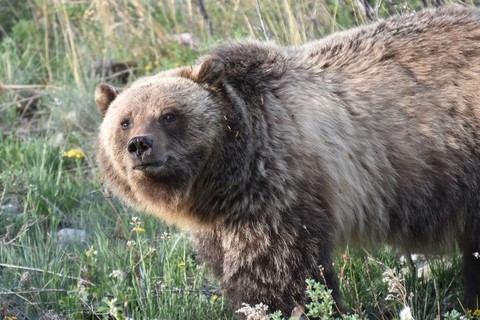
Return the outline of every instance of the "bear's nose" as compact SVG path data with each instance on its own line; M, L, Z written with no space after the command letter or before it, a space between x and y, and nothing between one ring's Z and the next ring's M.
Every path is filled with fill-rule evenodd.
M128 143L128 151L131 157L136 158L141 158L144 156L149 154L153 145L153 140L151 137L147 136L138 136L130 139Z

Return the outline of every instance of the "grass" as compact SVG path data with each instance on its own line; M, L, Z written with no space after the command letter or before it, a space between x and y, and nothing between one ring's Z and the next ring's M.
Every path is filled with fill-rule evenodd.
M417 1L372 3L369 9L352 0L294 1L205 1L206 14L202 14L198 1L183 0L81 1L40 0L16 1L0 0L0 167L0 319L233 319L234 315L208 271L197 263L187 236L151 217L131 210L112 198L104 187L95 164L95 134L100 118L93 101L94 87L105 77L118 84L125 79L98 71L98 65L107 65L111 61L120 62L132 69L129 79L192 62L214 44L231 38L252 38L273 40L281 44L297 44L388 15L416 10L426 5ZM399 259L399 254L385 247L374 255L349 249L338 257L337 266L347 309L358 318L387 319L397 317L403 308L410 307L415 319L458 319L463 312L460 303L459 259L429 260L432 277L418 277L414 264ZM67 241L62 240L62 233L77 229L76 236ZM187 43L178 43L178 34L189 33L191 38ZM460 314L450 313L455 308Z
M8 311L18 316L36 319L46 311L52 309L59 313L68 315L68 319L105 318L110 313L115 313L117 319L122 319L124 313L136 319L201 318L228 318L224 301L205 277L205 271L202 266L196 266L190 249L184 235L163 226L151 217L132 218L137 215L111 199L106 199L100 189L101 183L95 176L88 158L64 158L60 148L52 146L47 138L23 139L2 137L0 141L2 205L12 210L2 212L0 232L2 236L0 275L0 298L9 305ZM61 242L58 235L60 229L79 228L86 231L86 237L70 243ZM157 305L163 306L159 311Z

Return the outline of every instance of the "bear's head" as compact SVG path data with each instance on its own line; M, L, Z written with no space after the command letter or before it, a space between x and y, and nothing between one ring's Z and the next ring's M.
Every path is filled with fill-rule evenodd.
M95 99L103 118L99 134L97 159L108 185L112 191L134 207L152 213L169 222L179 224L184 224L194 217L188 217L188 198L193 184L208 162L224 127L222 105L220 95L223 86L224 68L223 63L218 59L209 57L196 67L171 70L153 76L141 78L123 89L119 89L107 84L99 84L95 92Z

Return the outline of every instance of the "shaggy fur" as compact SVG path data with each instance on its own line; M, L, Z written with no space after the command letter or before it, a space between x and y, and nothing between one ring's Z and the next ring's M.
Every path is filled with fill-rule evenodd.
M391 19L337 34L300 47L286 48L255 41L229 43L216 48L195 67L172 70L138 80L122 91L105 84L97 87L96 100L104 116L98 140L98 162L111 189L129 204L191 231L197 251L214 270L234 308L239 308L243 302L253 304L262 302L287 314L296 306L306 303L304 279L311 278L322 280L318 266L324 266L323 276L339 302L338 288L331 261L335 250L349 243L367 245L386 243L405 251L430 253L452 249L457 241L464 250L465 304L474 309L480 295L480 261L472 255L480 250L480 12L474 9L449 7Z

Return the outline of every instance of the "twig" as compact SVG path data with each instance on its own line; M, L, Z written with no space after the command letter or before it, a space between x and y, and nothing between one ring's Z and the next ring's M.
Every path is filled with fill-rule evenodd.
M222 291L217 289L193 289L183 288L172 287L168 288L165 288L173 293L201 293L205 295L211 296L215 295L219 297L223 295Z
M18 291L14 291L2 289L6 291L0 291L0 295L12 295L27 294L49 292L63 292L68 293L69 291L70 290L62 289L34 289Z
M40 222L42 222L48 218L48 216L43 216L45 217L42 217L33 221L29 221L27 224L23 225L17 235L7 242L5 242L5 245L8 245L13 243L20 237L28 231L31 227Z
M55 211L60 214L60 215L65 216L65 213L58 208L55 204L51 202L48 198L37 192L36 193L37 195Z
M10 268L22 270L32 271L44 273L49 274L68 279L70 279L82 282L87 284L91 286L95 286L95 284L87 280L80 278L61 274L42 269L37 268L27 267L9 264L0 263L0 267Z
M55 86L47 85L8 85L0 84L0 88L5 89L15 90L16 89L43 89L52 87L55 88Z
M41 94L37 94L29 97L16 100L15 101L4 104L2 104L2 108L6 108L16 104L19 103L30 101L37 98L41 97Z

